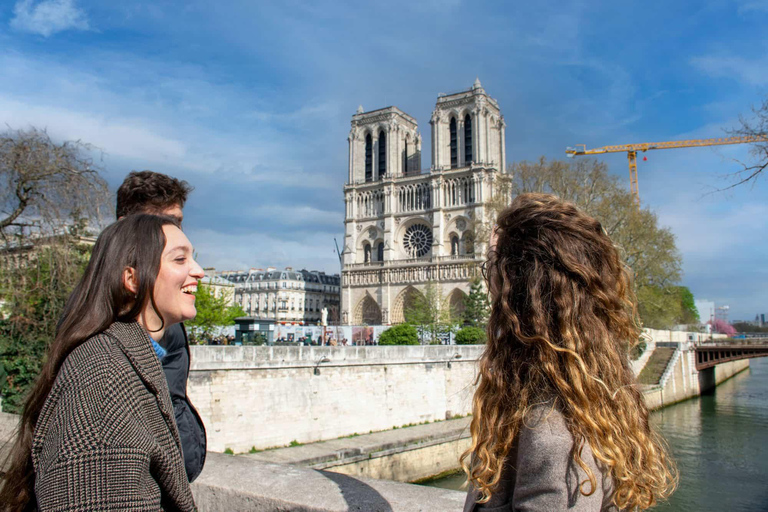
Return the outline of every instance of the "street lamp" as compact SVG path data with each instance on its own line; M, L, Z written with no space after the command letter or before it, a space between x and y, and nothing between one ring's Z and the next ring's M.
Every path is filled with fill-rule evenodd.
M462 354L456 353L451 358L447 360L447 368L450 369L452 368L452 361L455 359L459 359L463 356L460 355Z
M314 375L320 375L320 371L319 367L321 365L319 364L331 362L330 361L327 357L323 357L319 360L318 360L314 368Z

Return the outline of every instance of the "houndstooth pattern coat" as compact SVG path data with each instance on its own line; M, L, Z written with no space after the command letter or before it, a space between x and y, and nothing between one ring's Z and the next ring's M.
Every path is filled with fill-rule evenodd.
M159 510L192 511L196 509L185 471L181 447L169 394L162 368L143 328L139 324L115 322L104 332L85 341L68 356L62 366L37 422L33 440L32 455L36 478L35 489L39 511Z

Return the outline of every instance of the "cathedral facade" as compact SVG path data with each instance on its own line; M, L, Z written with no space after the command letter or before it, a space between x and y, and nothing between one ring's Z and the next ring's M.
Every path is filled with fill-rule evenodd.
M477 275L486 250L485 242L475 239L476 228L486 217L486 204L493 196L498 175L505 173L505 123L496 100L487 95L478 79L471 89L438 97L431 119L432 164L427 170L421 167L421 138L416 120L394 106L367 112L360 107L352 118L349 138L349 175L344 190L346 208L341 301L341 322L348 325L387 325L402 323L409 303L430 285L435 286L442 298L449 301L451 310L460 314L469 289L469 281Z

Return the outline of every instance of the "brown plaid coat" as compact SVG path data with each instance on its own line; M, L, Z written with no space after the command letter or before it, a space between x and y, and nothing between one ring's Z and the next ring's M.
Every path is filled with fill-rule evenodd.
M67 357L58 375L37 422L34 434L32 454L36 478L35 490L39 511L163 510L196 511L184 466L181 447L168 390L161 366L143 328L136 323L116 322L104 332L85 341Z

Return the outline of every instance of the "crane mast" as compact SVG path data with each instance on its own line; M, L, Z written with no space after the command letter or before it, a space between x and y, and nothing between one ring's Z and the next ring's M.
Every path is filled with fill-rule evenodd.
M768 141L768 136L738 136L732 137L656 142L606 146L587 150L586 145L578 145L566 149L566 155L570 157L622 152L627 152L630 178L630 188L636 204L639 205L639 191L637 171L637 151L644 152L651 150L681 148L724 145L761 142Z

